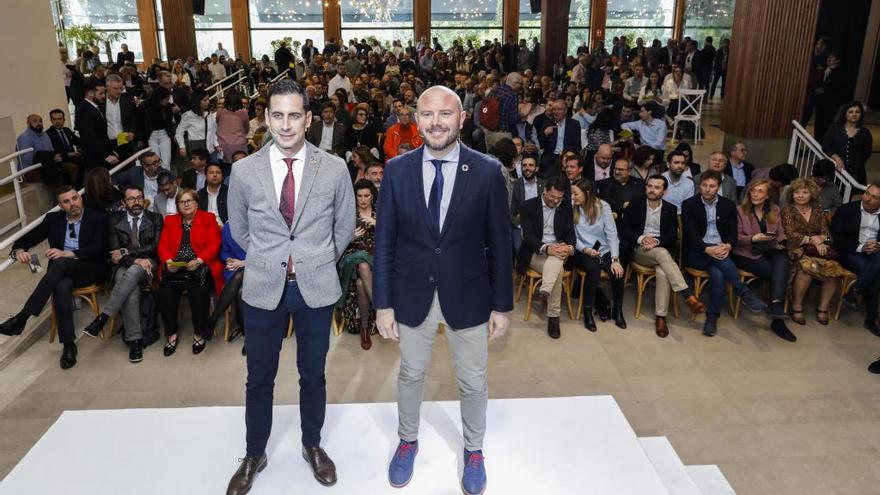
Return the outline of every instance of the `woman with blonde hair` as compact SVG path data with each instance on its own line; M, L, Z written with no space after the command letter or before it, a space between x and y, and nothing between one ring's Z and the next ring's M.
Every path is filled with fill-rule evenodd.
M582 179L571 186L571 191L576 240L576 250L574 256L574 265L586 273L583 298L583 326L594 333L597 329L593 316L593 306L597 292L601 271L605 271L611 280L613 304L612 317L617 327L626 329L626 324L622 311L624 269L619 259L619 238L610 205L596 195L593 183L588 179Z
M844 273L837 260L837 254L830 244L831 238L827 219L820 209L818 202L819 187L812 179L797 179L790 184L787 193L787 205L782 210L782 220L787 236L787 246L790 258L795 266L795 276L792 287L791 308L791 320L801 325L807 324L803 312L803 299L813 279L821 280L822 284L816 318L820 324L827 325L829 321L829 305L838 287L839 279Z
M770 200L771 189L769 180L759 179L751 182L744 191L742 201L737 207L738 239L732 257L738 268L745 270L770 283L772 329L779 337L789 341L795 341L796 337L785 325L784 301L790 273L790 264L786 249L786 232L782 224L780 208Z

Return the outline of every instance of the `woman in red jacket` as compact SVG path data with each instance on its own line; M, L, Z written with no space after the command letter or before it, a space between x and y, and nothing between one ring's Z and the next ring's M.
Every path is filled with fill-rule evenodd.
M178 312L180 300L185 290L190 304L194 330L193 353L198 354L204 349L211 330L207 325L212 287L218 295L223 286L222 267L219 257L221 242L221 231L213 214L199 210L197 192L191 189L180 189L175 199L179 214L166 216L158 247L158 255L161 263L159 273L160 285L159 296L160 310L165 330L166 341L163 354L168 357L175 352L178 341Z

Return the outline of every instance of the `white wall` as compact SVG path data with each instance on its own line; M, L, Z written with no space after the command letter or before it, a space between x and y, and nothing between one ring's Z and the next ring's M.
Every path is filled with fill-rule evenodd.
M49 2L45 0L0 0L0 46L5 47L0 58L0 118L11 116L15 134L21 133L25 129L27 114L36 113L43 116L45 128L50 126L48 112L54 108L67 109L63 80ZM0 154L5 154L9 150L0 150ZM1 141L7 142L6 135Z

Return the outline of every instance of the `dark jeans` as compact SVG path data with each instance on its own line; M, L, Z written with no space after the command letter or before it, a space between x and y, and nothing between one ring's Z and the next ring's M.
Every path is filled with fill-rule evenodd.
M296 282L287 282L279 306L273 310L265 310L244 304L245 322L247 337L245 341L248 373L246 387L246 422L247 456L258 458L264 453L271 432L274 386L282 343L288 327L288 319L292 316L294 320L300 391L299 402L301 420L302 444L308 447L319 446L326 407L325 369L326 357L329 347L330 323L333 306L314 308L307 307Z
M740 295L749 289L740 280L736 265L730 256L722 260L718 260L704 253L691 250L685 255L685 266L709 272L709 304L706 312L707 316L720 317L720 309L725 297L725 283L730 284L734 289L735 294Z
M842 266L853 273L857 274L858 278L854 288L862 292L866 311L866 319L872 321L878 317L878 296L880 296L880 262L880 253L867 254L852 252L844 252L840 254L840 261Z
M583 299L585 307L592 307L595 299L599 284L601 280L600 276L603 269L608 275L611 282L613 304L617 306L622 304L624 285L624 278L615 278L611 272L611 256L608 252L602 257L603 261L602 266L600 266L600 258L593 258L581 252L576 252L574 256L574 263L576 267L586 271L586 281L584 287L584 292Z
M204 285L192 288L186 289L192 315L192 320L195 334L203 338L209 338L211 329L206 328L210 305L210 297L213 290L212 284L209 277ZM159 293L160 312L162 318L166 336L177 334L179 329L178 316L179 305L185 289L173 287L164 281L160 286Z
M715 71L714 74L709 94L709 98L713 98L715 94L717 86L720 80L724 77L725 83L721 87L720 95L722 99L724 98L726 82L726 76L725 72L721 71Z
M760 258L756 259L749 258L737 255L732 256L737 267L741 269L752 273L764 280L770 282L770 287L771 301L776 302L783 302L785 299L785 294L789 278L790 261L785 251L771 251L763 254Z
M84 287L106 279L107 264L98 262L64 258L51 261L48 266L45 274L40 280L23 307L24 312L33 316L38 316L51 296L53 300L53 307L56 313L59 341L62 343L75 342L75 333L73 319L74 304L72 292L75 287Z

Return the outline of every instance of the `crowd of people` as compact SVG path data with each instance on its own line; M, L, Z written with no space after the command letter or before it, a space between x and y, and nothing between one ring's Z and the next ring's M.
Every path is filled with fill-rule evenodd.
M666 338L669 301L679 293L692 313L706 313L703 335L716 335L727 286L752 311L769 309L770 327L782 340L797 340L786 321L805 325L804 297L813 279L822 284L815 320L829 325L830 303L845 275L859 274L847 300L865 299L865 327L880 337L877 307L878 234L879 184L870 184L860 201L842 205L833 177L843 169L863 184L872 143L860 102L844 102L822 140L830 159L815 163L810 177L800 178L792 164L760 169L748 162L748 146L740 142L712 154L706 168L695 162L691 147L684 142L670 150L669 124L677 112L680 89L705 89L711 98L726 75L730 46L726 38L715 48L713 39L645 43L620 37L609 48L578 46L573 55L560 55L549 75L537 75L538 42L455 42L445 50L436 39L403 45L353 40L347 45L331 39L321 52L307 39L298 55L282 44L273 56L249 62L231 57L222 46L205 60L154 61L141 74L125 46L115 62L104 66L89 49L71 61L63 48L61 58L67 95L76 107L74 130L67 126L65 109L52 110L48 130L39 115L31 115L18 147L36 150L22 158L22 166L42 162L42 181L55 186L60 212L48 215L41 226L17 242L11 255L23 263L35 264L34 246L48 238L48 268L22 311L0 325L0 333L14 335L53 298L62 346L61 368L77 363L71 299L72 288L106 281L112 292L102 311L82 332L97 337L114 314L121 311L132 363L143 359L143 348L159 340L159 319L164 329L164 355L173 355L178 343L178 306L185 293L194 325L193 354L201 353L228 307L236 335L244 335L240 294L246 254L229 233L228 184L236 163L267 145L269 84L281 74L301 83L312 119L305 134L310 145L346 160L356 200L354 241L337 256L343 295L336 304L338 320L370 350L377 322L373 301L373 246L385 164L422 146L425 130L417 126L417 99L429 86L444 85L456 92L462 107L461 143L498 159L507 189L511 238L519 275L534 271L541 277L537 298L545 303L549 337L561 337L559 318L564 287L583 276L583 326L596 332L596 317L626 329L624 283L631 271L651 272L656 280L654 312L656 335ZM242 68L247 78L217 97L211 86ZM770 283L769 300L744 282L744 272ZM106 171L146 147L137 164L110 176ZM685 276L708 280L704 304ZM611 299L601 290L602 273L611 283Z

